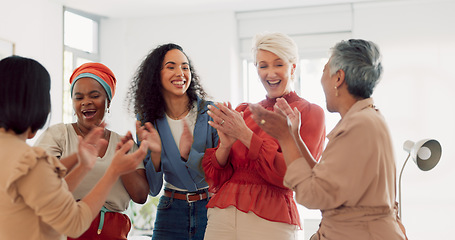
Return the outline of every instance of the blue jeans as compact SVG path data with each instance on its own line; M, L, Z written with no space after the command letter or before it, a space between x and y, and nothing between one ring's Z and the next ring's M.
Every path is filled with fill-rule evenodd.
M185 200L174 199L165 196L161 196L159 201L155 223L153 231L152 240L203 240L207 223L207 212L206 205L209 199L205 199L190 203Z

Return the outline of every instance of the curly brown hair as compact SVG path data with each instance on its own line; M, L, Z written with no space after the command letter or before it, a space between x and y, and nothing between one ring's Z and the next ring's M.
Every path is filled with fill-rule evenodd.
M207 96L200 83L199 77L195 71L191 61L180 46L172 43L168 43L157 47L148 54L139 67L130 86L127 99L131 105L128 106L134 106L134 112L138 120L142 122L148 122L155 123L156 120L164 117L166 107L162 92L161 73L162 63L167 52L174 49L178 49L188 58L192 78L190 85L186 92L189 98L188 109L192 109L194 102L197 101L198 96L204 100Z

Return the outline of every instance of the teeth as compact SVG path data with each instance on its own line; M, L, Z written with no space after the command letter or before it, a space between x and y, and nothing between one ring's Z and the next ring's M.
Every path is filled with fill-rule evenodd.
M87 112L85 113L84 114L85 117L90 117L94 116L96 112Z
M270 84L276 84L280 82L280 80L276 80L272 81L268 80L270 81L266 81Z
M185 82L183 81L173 81L172 83L175 85L184 85Z
M82 111L82 114L85 116L92 116L96 114L96 111L94 110L86 110Z

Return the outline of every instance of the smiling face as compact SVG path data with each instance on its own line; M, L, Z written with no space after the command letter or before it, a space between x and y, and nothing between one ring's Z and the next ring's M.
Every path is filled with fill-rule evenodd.
M260 50L257 52L256 61L257 61L256 65L259 77L266 91L269 98L277 98L289 93L291 90L291 77L295 70L296 66L295 64L292 64L287 61L280 58L275 54L269 51Z
M105 115L105 111L109 104L107 99L107 95L103 87L95 80L91 78L82 78L76 81L74 85L72 98L73 106L75 112L77 117L77 123L87 129L92 129L95 125L98 126L103 120Z
M185 94L191 82L191 74L189 62L187 58L180 50L176 49L172 49L166 53L162 64L161 77L161 81L163 88L163 96L167 97L172 95L181 96Z

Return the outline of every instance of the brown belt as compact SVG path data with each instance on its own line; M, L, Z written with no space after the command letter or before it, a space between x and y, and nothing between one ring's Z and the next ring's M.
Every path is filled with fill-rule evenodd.
M199 194L195 193L189 193L185 194L174 192L173 197L174 199L185 200L189 203L194 202L205 199L207 199L207 193L205 192ZM164 196L173 198L172 197L172 191L165 190L164 192Z

